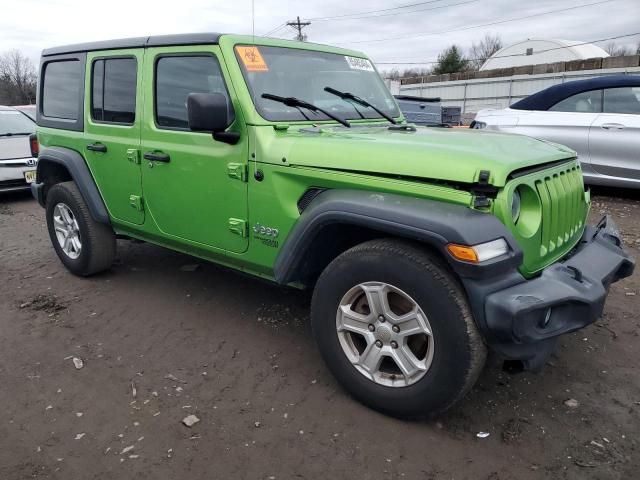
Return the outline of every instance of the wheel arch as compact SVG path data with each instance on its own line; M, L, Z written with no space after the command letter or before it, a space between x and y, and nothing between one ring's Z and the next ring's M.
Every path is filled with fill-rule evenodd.
M434 200L406 197L401 195L352 190L326 190L316 196L304 210L288 236L275 262L274 273L276 281L282 284L295 283L311 284L323 269L336 257L353 246L375 238L394 237L413 241L444 259L459 276L475 275L496 265L479 266L466 264L455 260L446 253L446 244L451 243L473 245L504 237L513 249L509 264L520 262L521 252L512 236L494 215L476 211L464 206Z
M46 204L46 198L49 188L58 183L73 180L88 208L92 218L97 222L110 225L109 215L106 206L89 169L82 155L76 151L65 147L49 147L41 150L38 159L36 181L32 185L32 193L43 208Z

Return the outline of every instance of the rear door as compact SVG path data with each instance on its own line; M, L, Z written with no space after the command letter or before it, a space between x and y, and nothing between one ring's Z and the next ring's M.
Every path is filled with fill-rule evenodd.
M236 120L229 130L236 130L242 116L238 106L234 109L232 100L235 96L218 46L147 48L145 63L145 105L142 135L142 178L147 212L162 232L177 239L189 241L207 247L238 253L244 252L248 247L247 202L247 187L246 168L248 160L248 135L242 134L237 144L233 145L213 140L211 133L194 132L189 129L186 104L189 93L219 93L227 96L229 108Z
M618 87L604 90L603 113L598 116L591 128L589 142L592 165L597 172L605 175L640 180L640 87Z
M140 149L141 115L143 102L141 86L141 81L144 51L139 49L89 53L87 56L85 124L85 139L84 154L111 216L116 219L127 223L142 224L145 218L142 202L142 192L140 166Z

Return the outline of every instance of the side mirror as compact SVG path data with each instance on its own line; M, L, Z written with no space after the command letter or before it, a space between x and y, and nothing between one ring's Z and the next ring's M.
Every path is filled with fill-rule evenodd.
M187 103L188 121L190 130L198 132L205 132L212 133L214 139L225 143L236 144L241 136L238 132L226 132L226 129L234 122L234 117L229 107L227 97L219 93L190 93L187 98Z

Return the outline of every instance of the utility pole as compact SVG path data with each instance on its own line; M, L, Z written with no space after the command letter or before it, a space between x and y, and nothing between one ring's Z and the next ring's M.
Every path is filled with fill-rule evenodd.
M298 16L296 21L290 21L285 24L293 28L298 32L295 38L299 41L306 41L307 37L305 33L304 35L302 32L303 27L305 27L311 24L311 22L301 22L300 17Z

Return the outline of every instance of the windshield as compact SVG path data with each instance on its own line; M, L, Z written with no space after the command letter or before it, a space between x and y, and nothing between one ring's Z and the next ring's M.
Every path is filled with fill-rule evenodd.
M235 51L256 108L263 118L274 121L290 121L305 120L305 115L312 120L329 120L325 114L289 106L261 97L264 93L286 97L294 97L314 105L344 119L378 119L382 117L373 109L344 100L324 90L328 87L350 93L365 100L393 118L400 115L393 98L369 60L336 54L307 50L279 47L255 46L237 46Z
M35 123L24 114L16 110L0 110L0 136L8 136L18 134L32 134L35 130Z

